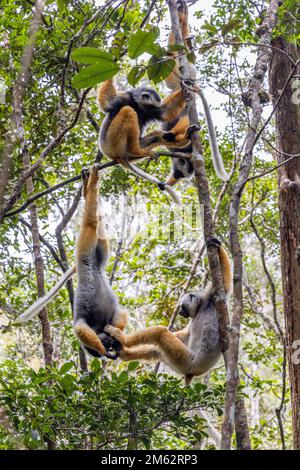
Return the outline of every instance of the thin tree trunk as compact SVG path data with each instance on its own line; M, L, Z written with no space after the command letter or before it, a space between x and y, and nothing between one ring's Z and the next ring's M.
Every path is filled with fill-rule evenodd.
M32 230L31 228L32 237L33 255L36 273L38 297L42 297L45 295L44 280L44 262L42 257L37 212L36 204L32 204L29 209L30 219ZM42 330L42 337L45 366L52 367L52 362L53 346L51 336L50 324L49 322L47 308L45 307L39 314ZM23 159L23 165L25 171L30 168L30 162L25 138L24 136ZM33 190L33 184L32 177L29 177L26 182L27 191L29 195ZM46 438L46 441L48 450L52 450L55 448L55 444L50 438Z
M45 295L44 280L44 262L42 257L37 212L36 205L32 204L29 209L30 219L32 230L33 255L36 273L38 297L42 297ZM39 318L41 322L42 330L42 337L44 356L45 366L50 367L52 366L52 359L53 347L51 337L50 325L48 317L48 313L46 307L39 313ZM24 137L23 158L23 165L25 171L30 168L30 162L27 148L27 144ZM33 184L32 177L29 177L26 182L27 191L29 195L33 190ZM48 450L52 450L55 448L55 444L50 438L46 438Z
M253 75L249 83L248 91L243 96L244 102L251 106L252 114L249 128L246 135L244 146L244 153L240 167L238 179L234 187L230 205L230 214L229 218L230 232L230 241L234 267L233 287L234 299L234 304L231 324L228 354L227 380L225 402L225 414L222 429L222 449L230 450L234 423L236 399L236 393L239 380L238 369L239 346L240 340L240 329L243 312L243 287L242 283L243 271L243 257L239 238L238 227L240 203L246 181L248 178L252 165L253 155L253 151L256 141L256 133L261 120L262 110L260 95L264 80L265 75L270 62L272 53L270 47L272 34L276 21L276 15L278 7L278 0L271 0L263 22L260 29L260 40L257 58Z
M286 347L289 366L289 375L291 390L292 416L293 426L293 443L294 449L300 450L300 365L293 362L293 354L297 339L299 342L300 336L300 268L295 257L295 251L300 242L300 159L298 158L280 167L278 171L281 259L284 311L286 331ZM289 158L283 153L300 154L300 84L290 80L276 109L276 126L277 148L279 152L277 158L278 164L283 162ZM278 99L292 71L299 76L300 72L300 64L297 71L289 56L296 62L300 56L300 47L285 42L281 37L274 41L274 45L284 53L274 49L270 73L270 85L274 102Z
M228 348L228 328L230 323L219 258L218 249L214 246L210 246L207 251L210 271L211 275L214 292L214 299L219 320L219 331L222 344L222 350L226 367L226 352ZM205 240L214 235L214 223L210 199L209 187L202 152L202 147L199 134L194 132L191 137L191 141L193 148L193 164L195 172L195 180L198 193L199 203L204 205L204 234ZM237 428L238 443L239 449L251 449L250 437L248 427L247 416L243 399L241 399L233 415ZM170 12L172 30L174 35L175 43L183 45L178 15L176 0L167 0ZM188 115L191 124L198 124L198 115L195 98L191 93L186 93L186 100L188 107ZM184 55L179 58L180 69L184 78L191 81L191 66Z

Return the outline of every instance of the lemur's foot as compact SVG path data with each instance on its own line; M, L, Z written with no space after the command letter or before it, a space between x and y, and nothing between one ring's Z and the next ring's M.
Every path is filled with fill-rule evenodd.
M206 241L206 247L213 246L211 245L218 247L216 248L220 248L221 244L221 243L217 238L213 237L208 237Z
M170 131L171 132L164 132L162 136L164 141L167 142L173 142L177 139L176 138L174 133Z
M104 329L104 331L110 335L114 338L122 345L124 341L124 335L122 331L118 328L114 327L111 325L106 325Z
M106 350L106 352L105 356L108 358L115 360L119 357L122 346L120 342L115 338L114 338L108 333L104 332L104 333L101 337L101 341Z
M86 168L83 168L81 171L81 177L83 182L88 180L90 174L90 170Z
M199 132L201 128L200 127L200 126L196 124L193 124L189 126L186 130L186 138L190 140L193 133L195 132Z
M164 191L166 188L166 183L164 182L161 182L157 183L158 188L162 191Z
M91 175L95 175L95 176L97 175L98 177L99 167L100 166L99 163L95 163L91 166L90 173Z
M181 0L177 0L177 6L179 17L182 21L183 19L184 21L187 10L187 6L185 2Z

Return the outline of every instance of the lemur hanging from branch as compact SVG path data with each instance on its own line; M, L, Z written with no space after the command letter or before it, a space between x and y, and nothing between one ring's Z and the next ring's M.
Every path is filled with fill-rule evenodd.
M178 149L178 141L182 141L184 136L189 137L194 128L190 126L187 109L185 107L180 114L173 121L163 124L164 133L164 140L168 142L168 148L173 152L192 153L192 146L190 142L183 148ZM208 130L208 134L213 163L217 175L222 181L227 181L229 177L224 168L223 162L219 150L214 126L211 115L209 106L203 92L199 87L192 84L191 89L199 95L201 99ZM177 158L179 159L172 159L172 169L166 183L171 186L175 185L180 179L193 177L194 172L192 162L187 159ZM178 0L178 13L181 30L182 39L187 50L189 50L189 40L188 9L185 1ZM172 90L178 90L181 86L181 82L184 78L180 70L178 56L177 52L170 53L176 61L175 68L165 80L166 85ZM169 45L173 45L175 42L172 30L169 37ZM189 67L195 80L195 72L194 67ZM172 146L172 141L174 144L174 149Z
M184 375L186 384L190 383L194 376L199 376L211 369L217 362L221 355L222 349L222 344L219 332L219 318L215 306L212 285L211 282L205 290L186 294L182 299L180 307L180 315L191 319L187 327L177 332L171 332L164 326L153 326L137 332L131 335L126 335L119 329L111 325L105 327L105 331L120 342L122 346L120 357L123 361L136 360L151 360L162 361L179 373ZM225 292L227 296L231 289L232 279L232 273L228 255L217 239L211 238L206 241L207 246L213 244L218 247Z
M105 268L109 255L109 242L105 230L105 224L99 201L99 164L94 164L90 171L83 170L82 174L83 182L83 194L85 202L80 231L77 243L76 260L76 269L78 280L74 304L74 330L87 352L96 357L105 356L112 359L117 359L120 349L120 343L103 330L109 324L121 330L126 328L128 313L119 306L117 298L110 285L105 273ZM18 318L18 322L24 323L32 318L50 301L68 279L75 271L75 267L71 267L48 294L40 299Z

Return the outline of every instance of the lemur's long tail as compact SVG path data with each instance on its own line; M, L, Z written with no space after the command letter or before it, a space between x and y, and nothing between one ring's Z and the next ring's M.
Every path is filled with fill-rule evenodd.
M67 281L76 271L76 266L74 265L68 269L60 279L46 295L40 298L32 305L22 314L20 316L17 321L19 323L24 323L30 320L42 310L57 294L61 288Z
M129 170L138 176L142 177L144 179L157 185L159 185L162 183L157 178L145 172L141 169L127 161L122 161L122 165ZM175 191L168 185L164 183L164 188L166 191L177 205L181 205L181 201L179 197Z
M229 176L224 168L223 161L218 148L217 139L213 122L209 106L205 96L201 89L198 87L196 93L200 96L203 106L206 121L208 129L208 134L212 157L214 167L217 175L221 180L225 181L229 181Z

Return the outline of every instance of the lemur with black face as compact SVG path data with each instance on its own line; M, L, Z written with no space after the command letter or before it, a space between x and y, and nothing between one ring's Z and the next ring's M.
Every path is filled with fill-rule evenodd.
M99 134L99 146L102 152L111 159L116 161L131 171L147 180L157 184L161 187L162 183L156 178L143 171L131 163L141 160L149 156L155 158L156 156L152 149L161 145L169 145L164 140L164 131L153 131L143 137L144 129L152 122L171 122L179 116L185 106L185 101L181 89L174 92L162 100L156 91L150 88L143 87L130 89L124 92L117 92L111 79L104 82L98 90L97 100L100 108L106 115L102 123ZM178 198L170 186L166 183L165 188L176 203ZM178 147L183 143L178 141Z
M164 140L167 144L168 148L174 153L179 152L188 154L192 154L193 149L190 140L191 133L201 128L195 125L190 125L188 114L188 109L184 108L180 114L173 121L164 123L162 127L164 131ZM229 177L224 168L222 159L218 147L216 135L208 103L202 91L199 87L192 88L200 97L203 105L204 113L208 130L208 134L213 163L217 175L222 181L227 181ZM171 171L166 181L168 185L173 186L179 182L182 178L190 178L195 174L191 160L180 158L173 158L172 163ZM178 0L177 5L182 38L187 51L189 50L188 45L188 39L190 34L188 20L188 9L185 0ZM165 80L165 82L168 88L175 91L181 88L182 75L179 65L178 52L172 52L170 55L175 59L176 63L174 69ZM193 81L196 77L194 66L190 65L189 72ZM169 46L173 45L175 42L172 30L169 36Z
M111 326L106 326L105 331L118 340L122 345L122 350L119 357L124 361L135 360L157 360L162 361L179 373L184 375L186 384L190 383L194 376L198 376L208 371L216 364L220 357L222 349L222 345L219 333L219 320L214 301L212 284L209 284L206 289L187 294L182 299L180 307L180 314L186 318L191 318L190 323L182 330L174 332L169 331L166 326L153 326L137 332L131 335L125 335L121 330ZM228 255L217 239L211 237L207 242L207 246L213 244L219 247L219 255L224 286L226 296L231 291L232 273Z
M78 283L74 303L74 319L73 323L74 329L85 350L94 357L100 357L105 356L111 359L117 359L121 348L120 343L103 330L107 324L123 330L128 320L127 311L119 306L117 297L109 283L105 271L106 264L109 257L109 241L106 234L104 221L99 200L99 164L94 164L90 171L82 170L83 192L85 202L80 231L77 242L76 257L76 265L71 267L49 292L30 307L19 317L19 322L23 323L30 320L50 302L69 278L77 271Z
M94 164L90 171L83 170L82 174L83 180L83 194L85 202L80 231L77 243L76 266L78 281L74 304L74 329L79 339L87 352L96 357L105 356L112 359L117 359L120 349L120 344L104 332L105 325L111 325L123 331L127 323L128 317L127 311L120 308L117 297L109 283L105 271L105 267L109 258L109 241L106 234L104 219L99 201L99 177L98 164Z

